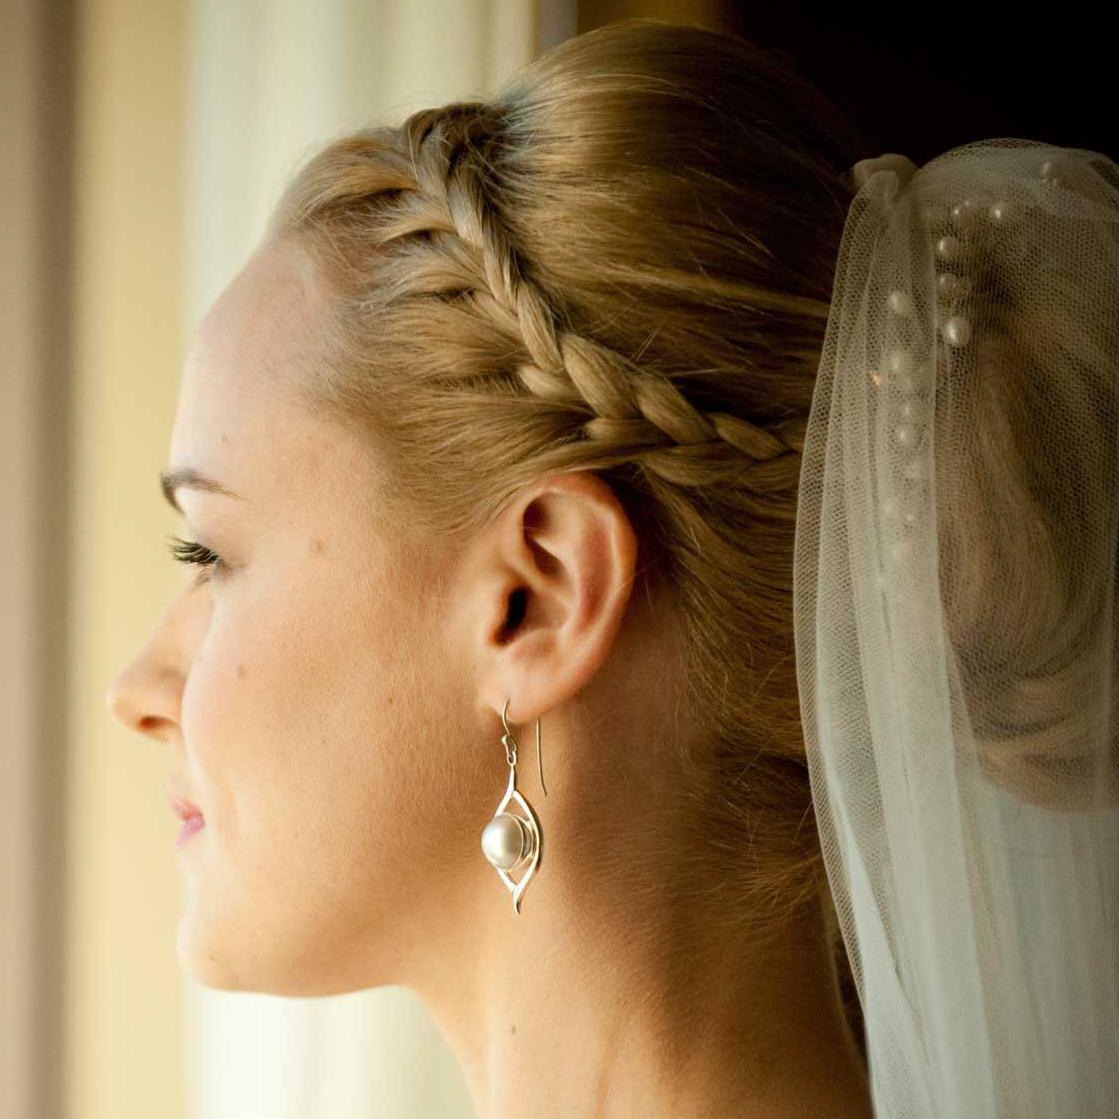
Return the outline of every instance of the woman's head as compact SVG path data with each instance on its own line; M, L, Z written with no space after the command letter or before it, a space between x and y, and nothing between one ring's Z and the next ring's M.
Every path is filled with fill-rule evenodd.
M181 491L191 526L230 563L205 588L185 590L117 690L118 711L140 726L155 694L164 696L162 730L185 747L181 772L207 813L207 839L244 858L196 899L239 922L269 989L297 993L311 950L344 961L313 993L341 990L378 946L366 930L423 890L441 890L442 911L490 876L494 907L510 903L479 851L479 832L505 788L504 753L491 729L506 699L531 774L527 715L542 701L546 812L592 809L580 775L614 764L621 789L642 776L642 757L609 758L614 730L624 724L630 751L649 750L658 810L676 826L660 840L675 899L744 937L774 934L813 911L823 879L799 720L792 635L791 568L800 456L849 190L843 172L865 152L842 116L780 58L699 29L628 20L564 43L516 75L492 101L451 104L335 141L307 162L286 189L261 247L201 325L185 372L170 461L212 472L246 500ZM597 869L622 895L642 879L621 855ZM549 753L549 713L561 720L570 754ZM304 935L277 945L284 909ZM240 985L218 962L212 982ZM549 887L539 875L524 900ZM187 844L184 862L208 856Z
M472 896L490 907L504 897L479 851L480 832L504 789L504 752L487 724L510 698L509 718L580 691L592 675L624 681L626 648L643 636L668 651L648 611L631 612L626 638L619 641L637 552L630 523L607 485L592 475L552 475L526 488L491 530L460 546L399 516L383 456L355 433L304 408L290 384L319 359L322 292L304 255L281 242L258 250L205 316L188 355L175 419L166 487L181 509L205 563L179 589L147 646L115 683L110 700L123 720L178 748L172 785L202 809L207 823L180 851L191 892L179 949L191 972L211 986L322 995L394 980L394 964L414 975L417 963L390 960L394 936L434 929L446 913L464 912ZM564 789L562 752L556 751L545 779L575 808L583 792ZM668 714L646 684L651 713Z

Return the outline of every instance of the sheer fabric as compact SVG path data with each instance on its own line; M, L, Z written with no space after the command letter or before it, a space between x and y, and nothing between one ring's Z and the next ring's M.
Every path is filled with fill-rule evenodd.
M1119 775L1116 581L1119 555L1119 167L1101 153L998 138L957 147L918 169L899 156L863 162L845 227L802 465L793 581L798 679L815 806L829 881L864 1014L875 1114L886 1119L1119 1116Z

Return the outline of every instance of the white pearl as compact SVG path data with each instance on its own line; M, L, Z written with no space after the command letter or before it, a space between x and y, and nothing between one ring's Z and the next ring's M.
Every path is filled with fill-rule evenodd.
M947 319L942 328L942 336L947 344L957 347L961 347L967 345L971 337L971 326L969 320L963 316L953 315Z
M922 223L927 227L944 224L947 219L947 212L945 207L939 204L926 204L921 207L920 216Z
M938 274L936 283L938 292L942 297L950 298L956 295L959 287L959 277L953 273L945 271Z
M1058 160L1054 159L1046 159L1041 165L1039 169L1039 175L1042 180L1055 180L1060 165Z
M911 313L913 309L912 301L908 293L900 289L896 289L890 292L888 300L888 304L891 311L900 315L907 315Z
M483 854L496 867L507 870L517 866L526 856L530 840L525 823L517 816L509 813L502 813L489 821L482 832L481 843Z
M904 347L899 347L892 350L888 357L887 367L890 373L895 376L906 376L912 372L914 363L912 352Z
M887 517L894 517L896 510L896 504L893 499L887 498L882 500L881 507L883 515Z
M912 426L903 424L895 428L895 438L898 444L902 446L907 446L912 442L913 434L913 430Z
M890 559L896 562L903 560L910 551L908 541L900 541L890 545L889 552Z
M960 242L955 236L947 235L938 240L936 246L936 254L946 260L953 260L959 255L960 247Z
M988 209L988 215L992 224L998 227L1005 227L1012 223L1019 215L1019 209L1011 203L1004 200L1000 200L993 203Z
M903 418L912 420L915 410L912 402L907 400L902 403L899 408L899 411Z
M951 209L951 217L959 230L965 230L971 227L979 216L979 211L972 199L965 199Z

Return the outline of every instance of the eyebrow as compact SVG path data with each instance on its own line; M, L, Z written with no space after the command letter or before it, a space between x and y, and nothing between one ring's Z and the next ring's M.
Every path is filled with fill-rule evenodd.
M183 512L174 492L179 488L189 488L223 495L241 500L245 500L240 495L228 489L220 483L205 476L191 467L163 471L160 476L160 486L165 499L170 506L183 516Z

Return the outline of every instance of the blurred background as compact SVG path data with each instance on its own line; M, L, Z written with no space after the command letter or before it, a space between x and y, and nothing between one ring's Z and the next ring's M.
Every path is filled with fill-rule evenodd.
M467 1119L474 1114L453 1056L408 990L390 988L325 999L291 999L203 989L180 973L174 952L180 883L171 842L178 825L165 800L167 757L117 724L104 707L107 684L145 638L177 580L162 540L177 524L159 494L183 357L198 319L251 251L287 175L309 150L342 131L376 121L394 124L419 107L493 92L516 67L563 39L616 19L642 15L733 31L780 50L855 115L872 143L865 156L900 150L919 163L974 138L1021 136L1116 154L1114 113L1100 17L1065 4L1058 23L1032 24L1006 9L988 20L950 10L880 27L842 7L686 2L535 0L0 0L0 669L0 1119L280 1119L286 1117Z

